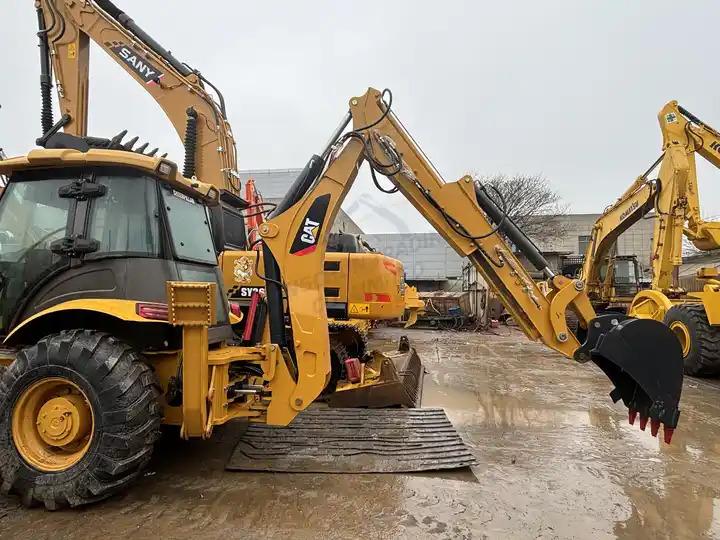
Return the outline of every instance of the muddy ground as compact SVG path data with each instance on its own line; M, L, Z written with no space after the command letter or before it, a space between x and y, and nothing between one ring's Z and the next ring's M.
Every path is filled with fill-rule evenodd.
M720 382L686 380L681 424L670 447L628 425L626 412L607 398L608 382L595 368L575 365L531 342L513 329L501 328L494 335L413 330L408 334L426 364L424 406L444 406L480 463L470 471L438 474L394 475L333 475L225 472L222 468L238 434L237 428L224 428L212 442L182 442L167 438L158 449L147 475L127 493L89 508L51 513L41 509L23 510L14 499L0 499L0 538L188 538L371 538L720 538ZM381 330L376 334L378 347L391 347L390 340L400 335L400 330Z

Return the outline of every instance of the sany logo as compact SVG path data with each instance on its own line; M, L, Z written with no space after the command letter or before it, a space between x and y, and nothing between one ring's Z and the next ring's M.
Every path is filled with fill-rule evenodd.
M302 242L309 244L315 244L318 230L319 222L313 221L309 217L305 219L305 223L303 227L303 232L300 238Z
M145 59L141 57L139 53L127 46L122 44L117 44L109 48L127 65L130 66L133 70L146 84L156 82L163 76L162 72Z

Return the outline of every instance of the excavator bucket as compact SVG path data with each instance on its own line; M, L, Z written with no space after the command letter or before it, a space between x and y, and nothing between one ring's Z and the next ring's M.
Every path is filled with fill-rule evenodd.
M661 423L665 442L669 444L680 415L679 407L683 378L683 362L679 342L668 327L657 321L649 319L637 319L618 314L600 316L590 321L585 342L576 355L580 361L589 358L599 366L615 386L610 395L614 402L621 400L629 410L629 420L632 425L639 415L640 427L643 431L650 419L652 436L657 436Z
M410 408L419 407L421 404L424 369L416 350L408 345L407 338L402 337L398 351L388 354L384 354L377 351L372 351L372 359L363 365L363 377L359 383L339 383L335 392L328 396L326 401L330 407L339 408L359 407L364 408L380 408L401 406Z

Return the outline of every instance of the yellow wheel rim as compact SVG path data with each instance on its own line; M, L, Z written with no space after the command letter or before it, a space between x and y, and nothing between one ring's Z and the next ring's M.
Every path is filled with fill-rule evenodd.
M47 472L56 472L65 470L76 464L87 452L91 444L94 428L94 418L92 408L84 392L75 383L60 377L44 379L36 382L22 392L13 409L12 416L12 434L15 446L23 459L34 468Z
M677 338L681 346L682 350L683 357L687 357L690 351L691 345L691 340L690 333L686 325L679 321L674 321L670 324L670 328L674 334Z

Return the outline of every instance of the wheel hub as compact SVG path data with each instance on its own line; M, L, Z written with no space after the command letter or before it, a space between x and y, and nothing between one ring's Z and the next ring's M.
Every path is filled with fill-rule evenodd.
M91 424L89 411L82 397L75 394L50 399L42 406L37 416L36 425L40 436L48 445L61 447L74 443L87 435Z
M41 471L54 472L65 470L76 464L87 453L92 439L94 420L92 408L84 392L74 383L66 379L58 377L40 380L24 390L15 403L12 414L12 434L15 445L22 458L31 466Z
M683 357L687 357L687 356L690 351L691 340L690 333L686 325L679 321L675 321L670 324L670 328L674 334L677 338L681 346Z

